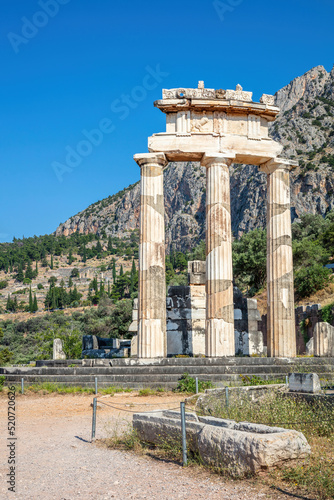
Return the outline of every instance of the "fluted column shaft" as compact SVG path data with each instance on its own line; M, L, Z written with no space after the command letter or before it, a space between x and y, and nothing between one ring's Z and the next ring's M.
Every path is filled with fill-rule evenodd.
M164 213L163 169L167 162L164 153L135 155L134 158L141 168L140 226L139 259L138 322L138 358L167 357L166 320L166 295L165 272L165 236Z
M222 154L205 154L201 163L207 170L206 207L206 329L206 357L235 356L234 326L233 285L232 256L232 240L230 206L230 190L229 167L231 161Z
M296 342L294 300L293 264L291 233L289 167L283 164L275 166L267 176L267 296L268 308L267 319L268 341L268 357L296 357Z

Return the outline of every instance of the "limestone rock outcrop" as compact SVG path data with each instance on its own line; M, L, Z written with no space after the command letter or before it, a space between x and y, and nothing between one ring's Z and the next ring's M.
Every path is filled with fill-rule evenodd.
M276 93L274 102L282 109L276 120L270 127L270 136L284 146L281 156L299 161L300 166L290 173L292 217L297 218L304 212L325 214L334 207L334 69L328 73L323 66L319 66L296 78ZM166 242L168 249L186 250L191 248L205 236L205 168L194 162L170 163L164 171L164 179ZM120 192L90 206L85 210L70 218L56 229L56 234L70 235L75 232L101 234L104 229L107 234L120 237L128 235L130 231L139 227L140 187L138 182ZM266 227L266 174L260 172L256 166L232 164L230 168L232 234L236 236L258 227ZM129 152L129 162L133 161ZM138 167L138 180L140 174Z

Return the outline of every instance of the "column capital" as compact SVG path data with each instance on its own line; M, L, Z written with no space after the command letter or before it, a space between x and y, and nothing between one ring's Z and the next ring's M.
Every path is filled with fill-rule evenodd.
M201 160L201 166L209 167L212 163L223 163L229 166L232 163L236 156L234 152L218 153L211 152L209 153L204 153L204 154Z
M288 170L290 171L298 166L298 161L289 159L276 157L260 165L259 169L262 172L269 174L273 173L275 170L280 169Z
M140 167L145 164L157 164L161 166L161 167L165 167L168 163L168 161L164 153L144 153L142 154L135 154L133 158L137 163Z

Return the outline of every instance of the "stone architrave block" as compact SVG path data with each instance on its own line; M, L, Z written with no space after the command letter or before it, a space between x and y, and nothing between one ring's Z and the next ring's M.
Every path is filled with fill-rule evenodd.
M320 322L315 325L313 337L314 341L314 355L324 357L334 357L334 327L328 323L324 322Z
M306 355L311 356L315 355L314 354L314 338L312 337L306 344Z
M293 392L313 393L317 393L321 392L321 386L319 378L316 373L290 373L289 376L289 390Z
M187 445L193 452L199 454L204 463L215 466L227 468L232 475L238 476L270 467L279 465L288 461L307 457L311 451L306 439L302 433L287 429L243 422L238 423L232 420L227 420L211 417L199 417L194 413L186 413L186 423ZM166 440L179 438L181 433L181 424L180 413L168 410L159 412L145 413L138 413L133 415L133 426L142 440L158 444Z
M134 335L131 340L131 349L130 354L131 352L131 357L137 357L138 353L138 335Z
M63 342L61 339L57 338L53 340L53 360L64 360L66 359L66 355L63 350Z
M206 265L205 261L201 261L197 260L198 261L189 261L188 264L188 279L190 286L191 284L200 285L205 285L206 281Z

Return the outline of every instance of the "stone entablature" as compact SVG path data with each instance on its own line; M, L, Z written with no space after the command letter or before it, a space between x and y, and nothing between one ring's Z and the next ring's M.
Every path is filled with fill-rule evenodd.
M259 165L280 154L283 147L271 139L268 134L268 124L274 120L280 109L274 106L274 96L263 94L259 103L252 102L252 92L243 91L242 87L238 84L236 90L217 90L204 88L204 82L199 82L199 89L187 89L183 88L163 90L163 99L157 101L153 104L166 114L166 132L155 134L148 141L150 152L164 152L169 161L187 161L189 152L198 155L198 161L204 153L213 152L229 152L236 155L234 160L238 163L249 163ZM258 142L262 143L260 148Z

